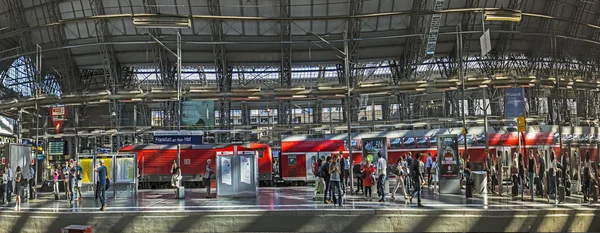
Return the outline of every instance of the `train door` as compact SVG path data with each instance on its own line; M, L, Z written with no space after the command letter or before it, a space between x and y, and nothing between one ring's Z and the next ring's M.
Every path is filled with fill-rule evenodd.
M317 152L313 152L309 153L306 153L306 176L307 182L310 181L314 181L316 178L313 173L313 167L317 160L319 153Z
M502 164L502 179L505 180L510 180L510 168L512 164L511 153L511 147L501 146L500 147L496 147L496 151L498 156L497 158L497 162L501 162Z
M573 145L569 144L569 151L570 155L569 158L570 166L571 188L573 193L577 193L581 192L581 188L579 184L580 182L580 170L581 158L580 149L577 145Z

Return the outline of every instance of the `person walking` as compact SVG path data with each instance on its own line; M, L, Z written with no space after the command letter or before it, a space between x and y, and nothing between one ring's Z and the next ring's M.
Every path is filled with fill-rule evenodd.
M336 156L334 155L331 165L329 166L330 180L330 194L333 200L334 205L337 203L341 208L342 206L342 193L340 185L341 175L342 171L340 167L340 159ZM337 200L336 201L335 194L336 190L337 190L338 196Z
M0 204L4 204L5 202L5 188L7 181L7 177L6 170L0 170Z
M34 199L36 195L37 191L37 189L35 183L35 170L32 163L31 165L30 163L29 168L28 180L29 188L29 197L30 199Z
M522 153L519 153L518 156L518 165L519 163L518 172L520 182L521 190L521 201L524 201L524 194L525 176L525 170L523 157Z
M340 186L342 191L342 195L345 195L345 191L346 185L344 184L345 178L346 160L343 156L343 152L341 151L340 150L337 157L338 159L338 166L339 166L341 170L340 179Z
M16 204L14 208L16 210L20 210L21 204L21 197L23 193L23 184L25 184L25 183L21 169L21 168L19 165L16 169L15 182L15 190L16 200Z
M373 165L372 167L371 161L367 159L365 159L365 163L361 168L361 173L363 174L362 183L364 187L365 199L365 200L370 201L372 200L372 187L375 181L374 177L375 169Z
M406 190L409 190L413 188L412 181L413 181L411 172L407 172L407 176L408 176L406 180L407 180L406 185L407 186ZM412 164L413 158L410 152L409 152L405 155L406 157L406 165L407 171L408 171Z
M432 178L432 165L433 161L431 155L431 153L428 153L428 157L426 158L426 162L425 166L427 174L428 186L431 190Z
M583 165L583 186L584 202L588 202L589 199L592 195L592 182L591 178L592 178L591 172L593 168L592 167L592 163L590 160L590 155L589 150L586 154L585 162L584 160Z
M76 197L75 188L77 184L77 172L73 162L70 162L69 173L69 180L71 196L70 197L70 204L72 205L75 200Z
M95 172L96 189L95 190L95 200L98 200L100 192L100 177L99 177L97 172ZM96 168L100 167L100 165L99 163L96 167ZM95 168L94 170L96 170Z
M107 169L104 165L104 164L103 160L99 160L99 166L94 170L97 172L98 176L98 180L99 186L98 184L99 196L98 194L101 204L101 206L100 211L104 211L106 207L106 197L105 197L107 174Z
M379 193L381 194L381 198L378 202L384 202L386 201L385 196L385 181L387 173L387 163L383 156L381 152L378 152L378 157L379 157L378 161L377 172L379 187Z
M326 186L326 185L324 180L319 172L321 168L323 162L322 159L318 158L313 167L313 172L315 176L316 180L315 181L315 188L312 199L314 200L312 201L316 200L316 195L318 192L320 186L322 185L324 191Z
M421 187L423 184L424 180L421 171L420 167L420 163L417 161L420 161L420 153L417 153L416 156L417 162L413 162L411 165L410 169L411 175L413 179L414 190L412 195L409 199L410 203L412 203L413 197L417 196L418 202L418 207L424 207L421 203Z
M79 161L77 161L76 166L76 186L75 186L77 193L79 197L77 200L80 201L82 201L82 195L81 191L82 187L83 171L83 169Z
M534 201L535 189L535 180L536 174L535 170L537 166L536 163L534 154L532 149L530 149L530 152L528 158L528 165L529 179L529 184L530 188L529 188L531 196L531 200Z
M391 195L391 199L395 201L395 194L399 188L400 188L405 199L407 199L407 194L406 192L404 178L405 174L404 163L404 159L400 156L397 163L397 167L398 173L396 177L396 186L393 191Z
M557 204L558 202L558 196L556 191L557 183L557 173L558 169L557 162L556 160L554 151L553 150L550 154L550 160L548 163L548 179L549 183L548 192L547 198L548 196L548 202L550 202L551 195L555 195L554 196Z
M206 199L211 198L211 177L214 172L214 171L211 166L211 159L209 159L205 162L207 162L207 165L206 165L203 179L203 183L206 189L206 192L205 197L208 198Z

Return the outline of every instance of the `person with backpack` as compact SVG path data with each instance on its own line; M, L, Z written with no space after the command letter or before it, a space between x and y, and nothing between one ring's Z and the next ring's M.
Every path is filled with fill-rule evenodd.
M421 203L421 187L424 183L423 184L424 180L421 171L419 162L414 162L411 164L410 171L412 178L413 176L414 188L413 195L409 197L409 200L412 204L412 200L414 196L416 196L418 200L418 207L424 207ZM416 153L416 161L420 161L420 153Z
M320 173L321 168L323 161L319 157L313 166L313 173L316 179L315 180L315 188L312 199L315 200L316 200L316 195L318 192L320 186L322 185L324 191L326 186L325 182Z
M105 194L107 182L107 169L104 165L104 164L103 160L99 160L99 166L94 170L96 171L98 175L99 180L98 178L99 188L98 186L99 193L99 197L101 204L101 206L100 211L104 211L106 207L106 199Z
M70 164L69 171L69 175L70 193L71 193L70 200L70 204L72 205L74 200L76 196L75 189L77 177L76 176L77 171L72 162Z
M325 163L321 166L320 173L322 178L325 182L324 199L324 203L326 204L330 204L331 202L330 198L329 200L330 180L329 169L331 158L331 156L327 156L326 159Z

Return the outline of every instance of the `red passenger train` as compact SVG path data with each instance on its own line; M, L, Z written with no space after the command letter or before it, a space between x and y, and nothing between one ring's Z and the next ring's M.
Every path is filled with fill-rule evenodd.
M312 166L317 157L323 157L343 151L344 157L348 158L348 152L345 146L347 134L327 135L317 138L313 135L291 135L282 137L281 152L281 175L284 180L295 182L306 182L313 181ZM425 154L430 153L433 157L437 156L437 144L436 135L447 134L454 134L459 136L459 152L464 155L464 138L461 134L462 128L444 128L440 129L408 130L381 132L373 132L353 134L352 140L353 154L352 160L355 165L363 160L362 145L364 139L376 138L385 139L387 146L388 165L394 165L400 156L410 152L413 157L418 153ZM562 151L570 154L572 166L584 160L586 153L590 153L592 161L597 161L600 129L592 127L563 127L562 136L563 140ZM531 126L526 133L521 133L522 154L528 155L530 149L537 151L544 151L548 157L553 150L559 160L559 141L558 126ZM505 167L511 166L511 155L518 150L519 136L514 127L489 127L488 132L490 154L500 156ZM486 141L483 127L469 127L467 137L467 149L475 168L482 169L485 159ZM427 156L421 156L424 162Z
M137 153L140 179L139 181L142 188L162 188L167 187L170 183L172 161L176 160L177 156L177 149L175 145L163 145L149 144L147 145L128 145L121 148L119 152ZM180 152L180 165L183 178L183 184L187 187L201 187L207 160L210 159L213 167L216 162L216 152L229 151L233 152L233 144L226 145L181 145ZM244 144L235 144L243 147L256 150L258 157L258 163L259 181L262 183L270 183L272 180L272 164L271 149L269 145L257 143L248 143Z

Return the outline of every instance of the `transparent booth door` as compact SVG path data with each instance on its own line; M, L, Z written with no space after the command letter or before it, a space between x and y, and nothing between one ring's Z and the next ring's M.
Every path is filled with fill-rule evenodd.
M132 197L136 196L137 190L137 181L136 176L137 172L136 161L136 154L123 154L119 153L114 155L114 174L113 178L114 182L113 187L115 193L115 197Z

